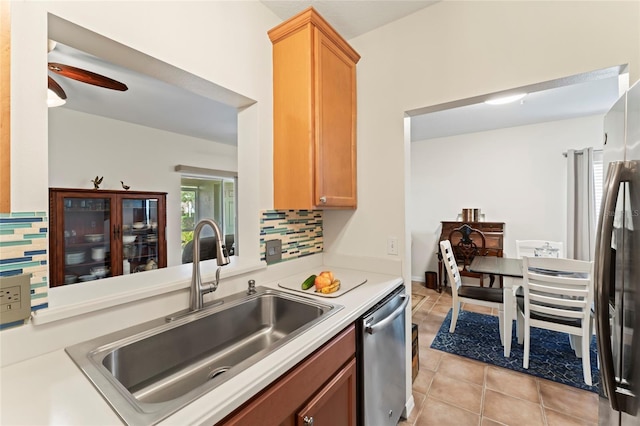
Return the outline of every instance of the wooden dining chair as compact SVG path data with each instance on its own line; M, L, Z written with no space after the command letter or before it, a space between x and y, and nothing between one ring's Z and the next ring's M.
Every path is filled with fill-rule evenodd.
M482 288L484 285L484 274L476 273L469 271L470 264L476 256L485 256L489 253L486 247L486 240L484 234L480 231L464 223L461 227L454 229L450 232L448 240L450 241L460 273L463 276L478 278Z
M592 333L591 308L594 295L594 262L559 258L530 257L524 256L523 261L523 277L522 288L518 290L518 340L521 344L524 337L524 351L523 368L529 368L530 341L530 328L534 327L567 333L574 337L574 347L578 349L575 354L582 359L583 373L585 384L592 386L590 358L590 345Z
M453 249L449 240L444 240L440 242L440 250L448 277L451 284L452 300L452 314L449 332L454 333L457 321L461 307L461 303L468 303L498 309L499 315L499 330L501 342L504 343L503 328L504 314L503 293L502 289L463 285Z

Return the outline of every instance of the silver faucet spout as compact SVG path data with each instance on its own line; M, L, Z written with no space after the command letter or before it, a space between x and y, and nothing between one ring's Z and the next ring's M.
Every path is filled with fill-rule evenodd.
M199 221L194 229L193 244L193 267L190 298L190 311L197 311L203 308L203 295L216 290L218 285L220 271L221 267L230 263L230 261L223 248L222 237L222 233L218 225L213 219L206 218ZM200 234L203 228L207 225L211 227L215 233L216 243L216 259L218 267L216 274L215 282L210 283L206 283L204 287L201 280L200 267Z

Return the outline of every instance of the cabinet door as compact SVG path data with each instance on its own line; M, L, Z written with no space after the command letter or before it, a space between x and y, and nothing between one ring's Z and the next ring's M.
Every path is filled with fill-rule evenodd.
M315 182L315 204L319 207L357 207L356 180L356 64L339 49L332 40L328 38L319 30L315 29L315 47L314 51L316 68L316 95Z
M297 415L297 426L319 426L323 425L342 426L354 426L356 423L356 360L354 358L330 380Z
M95 280L111 276L118 273L113 270L114 262L113 247L111 243L112 230L115 225L114 198L108 194L92 193L57 192L51 195L51 228L52 232L50 239L52 271L51 276L51 286L57 286Z
M122 249L118 251L121 255L118 261L122 268L122 274L125 274L166 267L165 215L165 196L157 194L127 194L118 196L119 210L119 220L120 228L116 235L115 245Z

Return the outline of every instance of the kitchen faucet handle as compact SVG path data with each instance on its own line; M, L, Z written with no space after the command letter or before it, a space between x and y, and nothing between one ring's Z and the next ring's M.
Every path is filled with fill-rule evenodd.
M252 279L248 281L248 287L247 294L250 295L254 294L256 293L255 284L255 280Z

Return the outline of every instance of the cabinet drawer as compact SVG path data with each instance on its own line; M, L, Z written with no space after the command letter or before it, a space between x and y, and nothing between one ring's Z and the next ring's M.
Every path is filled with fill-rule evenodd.
M224 425L279 425L284 423L288 424L304 404L321 389L328 380L348 362L355 357L356 334L354 325L351 325L336 337L276 381L246 404L237 410L219 424Z

